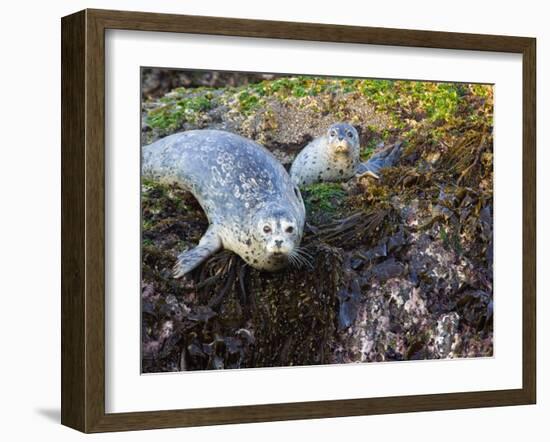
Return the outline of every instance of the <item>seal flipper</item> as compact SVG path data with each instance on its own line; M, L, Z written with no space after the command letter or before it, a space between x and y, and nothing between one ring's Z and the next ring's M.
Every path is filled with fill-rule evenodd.
M173 268L173 278L180 278L194 269L203 262L222 248L222 241L212 226L210 226L203 236L196 247L182 253L178 256L177 261Z
M357 167L355 172L356 176L362 177L365 176L371 176L377 179L379 178L379 174L381 169L386 167L390 167L396 164L402 152L402 143L400 141L394 145L383 149L377 152L366 162L361 162Z

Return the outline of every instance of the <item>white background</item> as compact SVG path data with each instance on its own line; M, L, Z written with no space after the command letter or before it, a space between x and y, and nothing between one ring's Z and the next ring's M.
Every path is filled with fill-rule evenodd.
M108 31L106 42L106 172L106 260L106 412L121 412L340 399L520 388L522 379L521 362L522 203L521 192L521 155L518 149L522 142L521 95L522 64L520 55L321 43L221 37L121 31ZM140 269L140 163L139 158L140 132L139 69L141 65L210 68L241 71L288 72L393 78L480 82L495 84L495 281L494 285L495 313L495 357L400 363L377 363L212 372L177 373L140 376ZM331 61L343 54L346 60L334 65Z
M466 1L454 2L451 9L444 9L441 2L404 1L367 3L340 0L336 3L282 1L268 3L237 1L134 1L65 1L35 2L22 0L2 6L2 68L0 72L1 121L4 158L0 184L2 207L0 221L3 235L0 251L2 270L2 336L0 380L2 424L0 434L7 441L33 438L63 440L79 440L85 437L59 425L60 359L59 339L60 281L60 135L60 40L59 17L85 7L120 9L377 26L534 36L538 38L538 124L539 218L538 244L539 273L538 296L539 405L532 406L274 423L101 435L92 437L101 440L149 440L153 437L239 440L253 438L265 440L305 437L326 440L356 437L394 439L406 437L409 441L483 439L500 440L526 438L541 440L548 435L549 426L545 418L550 412L550 385L544 375L549 369L550 350L548 343L550 327L541 314L549 304L543 293L548 292L550 280L542 272L548 265L550 249L549 233L541 227L549 220L548 198L543 207L545 191L550 183L542 171L550 166L549 155L542 149L550 140L543 124L550 119L550 88L541 79L549 78L550 36L544 2L524 1L520 3Z

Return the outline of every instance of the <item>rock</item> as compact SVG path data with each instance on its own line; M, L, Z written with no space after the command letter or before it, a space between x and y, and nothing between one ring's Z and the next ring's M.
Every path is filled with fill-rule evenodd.
M450 313L441 315L437 322L436 330L434 339L435 343L435 350L439 358L443 358L452 357L452 347L453 343L457 337L457 333L460 319L459 315L455 311Z

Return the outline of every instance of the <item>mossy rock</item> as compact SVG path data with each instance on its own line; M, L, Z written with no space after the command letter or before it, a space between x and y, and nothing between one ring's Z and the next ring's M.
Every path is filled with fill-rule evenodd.
M144 180L142 188L142 227L143 369L147 372L231 368L281 366L492 355L492 249L493 185L492 90L491 86L352 79L315 79L293 76L236 87L177 89L161 98L143 103L143 143L177 131L198 128L212 128L232 131L261 142L287 166L302 147L336 121L350 121L361 132L362 158L367 159L376 149L400 139L405 145L399 165L382 171L381 179L353 179L346 183L321 183L301 189L307 209L306 234L302 245L312 257L305 266L268 274L248 268L237 256L227 252L218 253L184 280L172 280L170 271L178 252L197 243L209 224L193 196L177 187Z

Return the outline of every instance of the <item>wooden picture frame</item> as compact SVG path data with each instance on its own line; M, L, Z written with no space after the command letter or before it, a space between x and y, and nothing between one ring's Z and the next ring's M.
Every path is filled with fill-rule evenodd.
M536 42L533 38L298 23L99 10L85 10L62 18L62 404L61 419L63 424L84 432L98 432L284 420L529 404L536 401L536 230L536 69ZM523 385L520 389L308 402L107 414L105 410L105 188L105 29L139 30L314 41L323 41L412 47L504 52L521 54L523 58L523 213Z

